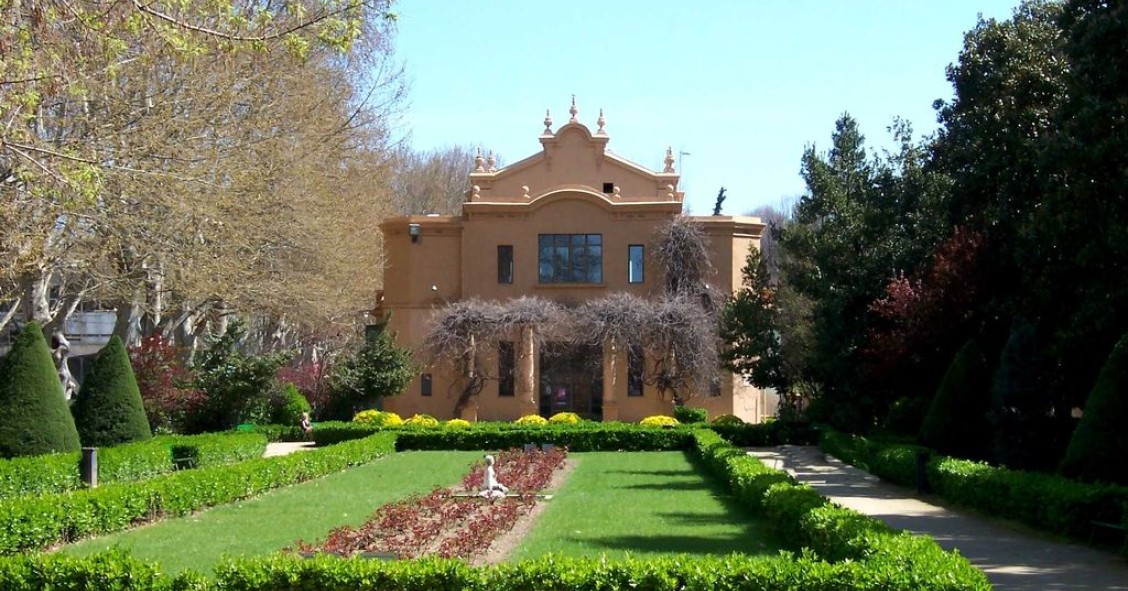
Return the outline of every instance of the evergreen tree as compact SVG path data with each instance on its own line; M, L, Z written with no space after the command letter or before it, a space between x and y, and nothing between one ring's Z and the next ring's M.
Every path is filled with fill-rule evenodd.
M1084 408L1084 414L1073 435L1061 467L1063 474L1086 480L1097 480L1128 485L1128 471L1125 467L1125 460L1128 456L1128 381L1128 333L1121 338L1107 359L1099 375L1096 385L1090 394Z
M990 398L990 374L982 348L973 338L967 342L955 356L933 399L921 429L919 438L921 443L942 453L965 458L981 458L987 455L989 432L986 416Z
M79 438L45 339L39 325L31 321L24 329L5 358L0 363L0 424L0 457L9 457L78 451L80 447Z
M418 370L412 361L410 350L397 346L388 331L382 331L367 337L359 350L343 359L334 366L331 382L338 412L374 406L378 398L400 394Z
M995 373L992 386L992 408L989 416L994 428L994 448L996 460L1009 467L1020 469L1031 469L1056 465L1060 456L1060 447L1055 451L1051 414L1053 409L1047 382L1047 361L1035 329L1031 324L1023 322L1015 326L1002 351L998 368Z
M151 438L151 430L128 355L120 337L114 335L98 355L89 374L83 382L73 406L75 422L83 445L93 447L106 447L129 442L145 440Z

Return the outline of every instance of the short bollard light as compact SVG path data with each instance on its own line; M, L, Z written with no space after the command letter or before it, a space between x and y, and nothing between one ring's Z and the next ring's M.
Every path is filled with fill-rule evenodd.
M97 487L98 473L97 447L83 447L80 463L80 478L89 488L93 488Z

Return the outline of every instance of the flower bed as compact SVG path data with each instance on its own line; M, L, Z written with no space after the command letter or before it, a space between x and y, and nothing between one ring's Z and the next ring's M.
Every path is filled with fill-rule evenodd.
M418 496L380 507L367 522L355 528L346 526L332 530L324 542L314 544L298 542L295 549L302 553L328 553L348 556L360 553L372 553L404 559L432 555L448 558L469 558L483 554L494 540L514 526L518 519L530 511L536 502L536 493L547 487L555 471L562 466L565 458L564 450L557 448L547 453L535 452L505 451L497 456L497 480L510 486L510 496L489 499L472 495L482 488L486 464L479 461L463 479L460 489L437 489L425 496Z

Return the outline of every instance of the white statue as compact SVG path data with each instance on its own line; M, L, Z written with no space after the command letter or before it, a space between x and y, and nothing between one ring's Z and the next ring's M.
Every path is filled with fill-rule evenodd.
M497 480L494 464L495 461L492 455L485 455L486 468L484 488L478 495L487 498L496 498L505 497L509 489Z

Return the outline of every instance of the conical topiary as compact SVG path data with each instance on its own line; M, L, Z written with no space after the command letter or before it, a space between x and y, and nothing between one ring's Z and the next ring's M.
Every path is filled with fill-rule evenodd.
M13 345L6 358L0 364L0 457L26 456L60 452L74 452L80 449L79 438L53 361L41 328L37 323L31 322L26 326Z
M921 443L945 454L968 458L986 457L989 446L990 432L986 417L990 401L990 374L982 349L973 338L967 342L955 356L936 392L922 425L919 437Z
M75 421L83 445L91 447L108 446L149 439L151 432L140 394L126 350L120 338L114 335L99 354L79 391L73 406Z
M1128 470L1124 467L1128 454L1128 333L1120 339L1100 371L1097 381L1085 404L1083 415L1071 438L1061 469L1065 475L1085 480L1097 480L1128 485Z

